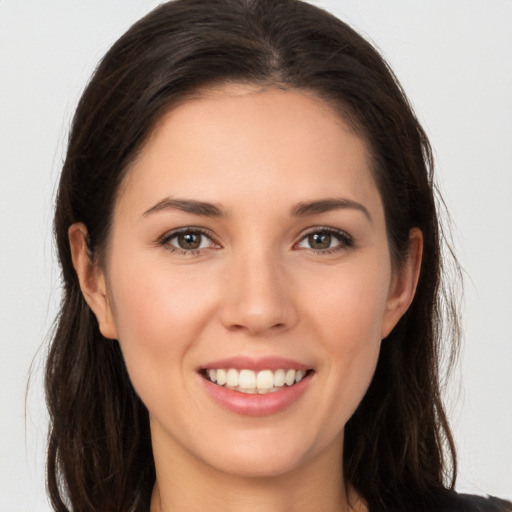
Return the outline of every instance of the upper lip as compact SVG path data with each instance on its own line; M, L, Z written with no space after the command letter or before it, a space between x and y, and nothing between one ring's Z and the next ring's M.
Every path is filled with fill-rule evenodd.
M268 370L274 371L280 369L308 370L312 368L297 361L290 359L277 356L265 356L261 357L241 356L233 356L231 357L225 358L209 362L201 366L198 370L215 369L247 369L255 371Z

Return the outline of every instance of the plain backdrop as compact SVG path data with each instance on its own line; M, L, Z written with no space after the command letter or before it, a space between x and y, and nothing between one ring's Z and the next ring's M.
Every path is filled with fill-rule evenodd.
M332 11L368 37L385 55L403 85L435 148L438 181L454 221L453 235L457 254L467 274L463 313L465 334L461 360L446 397L459 451L459 491L495 494L512 500L512 206L512 0L320 0L315 3ZM159 2L147 0L0 0L0 457L0 512L41 512L49 510L44 489L44 453L47 424L42 387L42 368L48 333L59 302L59 272L56 264L51 231L52 207L70 119L79 95L99 58L125 29ZM30 389L26 392L30 367L32 374Z

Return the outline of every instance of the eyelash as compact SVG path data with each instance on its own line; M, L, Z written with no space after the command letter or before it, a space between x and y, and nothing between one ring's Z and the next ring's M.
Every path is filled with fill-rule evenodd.
M344 231L327 227L315 227L304 234L296 245L298 245L308 238L309 236L317 234L324 234L329 235L337 240L339 243L335 246L331 248L323 249L306 248L306 249L322 255L330 254L350 248L355 246L353 238Z
M211 244L217 246L216 248L221 247L215 240L211 232L202 228L190 227L186 227L164 234L158 241L158 245L162 246L169 251L180 255L191 256L198 255L206 248L188 249L184 249L171 245L170 241L182 234L188 234L199 235L208 238L211 242Z
M190 234L203 236L209 239L214 248L221 248L220 244L216 242L211 232L202 228L190 227L186 227L167 233L160 238L157 243L169 251L180 255L191 256L198 255L206 248L188 249L184 249L171 245L170 242L181 234ZM331 248L322 249L304 248L318 254L324 255L334 253L349 248L354 247L354 239L344 231L327 227L316 227L303 234L299 241L293 246L302 249L298 245L306 240L309 236L317 234L323 234L328 235L336 239L339 243L335 246Z

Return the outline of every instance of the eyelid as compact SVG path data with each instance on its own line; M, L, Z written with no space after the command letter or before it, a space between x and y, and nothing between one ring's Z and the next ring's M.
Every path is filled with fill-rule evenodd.
M208 248L202 248L186 250L172 245L168 242L182 233L196 233L208 238L214 247L215 248L220 248L220 244L216 239L215 235L209 230L201 227L193 226L185 226L168 231L157 240L157 244L164 247L171 252L175 252L181 254L196 254Z
M191 255L199 253L207 249L215 248L216 249L221 248L221 244L219 243L215 234L206 228L195 226L185 226L180 228L172 229L164 234L156 240L157 245L162 246L171 252L187 255ZM355 244L353 237L343 230L336 228L325 226L314 226L302 232L293 248L309 250L321 254L326 254L353 247ZM212 244L208 247L193 249L183 249L170 244L169 241L182 233L197 233L209 239ZM337 239L339 243L334 247L324 249L304 248L298 246L309 236L316 233L325 233L330 235Z
M340 229L326 226L315 226L301 233L298 241L293 245L301 249L310 250L320 254L330 253L349 248L354 246L355 242L353 237L345 231ZM324 249L304 248L298 247L307 237L316 233L325 233L335 237L340 243L334 247Z

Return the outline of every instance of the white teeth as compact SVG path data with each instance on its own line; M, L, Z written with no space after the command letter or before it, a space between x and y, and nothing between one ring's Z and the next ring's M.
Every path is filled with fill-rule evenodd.
M266 390L270 389L274 387L274 376L272 371L268 370L264 370L259 372L257 376L257 383L256 385L259 390Z
M227 379L226 384L231 387L237 387L239 384L239 373L237 370L233 369L229 369L227 372Z
M286 369L270 370L264 370L257 372L247 369L238 370L232 368L228 369L209 369L205 371L205 376L212 382L243 393L256 394L254 393L264 394L277 391L285 385L290 386L301 381L305 376L307 372L304 370Z
M221 386L225 384L226 384L227 380L226 370L222 369L218 369L217 371L216 369L217 384Z
M246 389L252 389L256 387L256 376L254 371L245 369L240 371L239 376L239 380L238 384L241 388Z
M276 387L280 387L284 386L285 382L286 372L282 369L278 369L274 374L274 384Z
M297 370L295 377L295 382L297 383L301 381L305 375L306 372L302 370Z
M293 385L295 381L296 371L292 369L289 369L286 373L285 379L285 383L289 386Z

